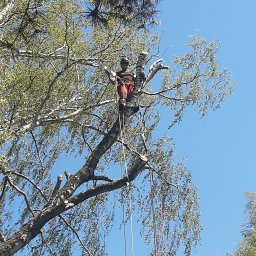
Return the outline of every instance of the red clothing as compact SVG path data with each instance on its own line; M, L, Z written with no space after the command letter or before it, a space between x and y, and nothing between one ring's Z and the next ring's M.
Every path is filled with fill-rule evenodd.
M126 70L125 71L121 70L116 73L117 77L117 81L119 85L117 88L118 93L121 99L125 99L131 95L134 89L135 76L133 72Z
M127 83L129 82L125 83L121 85L120 84L117 88L118 93L120 97L120 98L125 99L131 95L134 89L134 83Z

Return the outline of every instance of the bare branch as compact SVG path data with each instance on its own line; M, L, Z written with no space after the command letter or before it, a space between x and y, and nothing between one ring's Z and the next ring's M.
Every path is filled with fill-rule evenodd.
M7 181L7 177L6 175L3 179L3 183L4 181L2 192L0 196L0 203L4 195L6 189Z
M142 171L142 170L146 168L145 162L140 159L136 159L138 160L130 167L128 171L128 175L125 174L125 176L118 180L103 184L101 184L84 192L82 192L69 199L69 202L74 204L74 206L88 199L89 198L94 197L101 194L119 189L126 186L128 184L126 183L131 183Z
M20 57L29 58L33 58L53 60L67 60L67 56L66 55L51 53L33 53L32 51L24 50L20 50L14 47L6 42L1 41L0 43L4 46L11 49L15 49L15 56ZM69 57L69 61L72 61L72 64L80 64L94 67L98 67L99 65L95 63L98 59L96 58L83 58Z
M153 92L153 93L142 90L143 93L147 95L153 96L158 95L161 97L165 98L169 100L178 101L184 102L185 101L192 101L192 99L187 98L189 97L177 98L173 97L169 97L165 95L160 92Z
M70 172L66 171L64 171L65 176L67 180L68 181L69 181L71 174Z
M0 232L0 242L4 242L5 241L4 237Z
M13 187L18 193L22 194L22 196L24 197L28 210L33 214L31 215L35 216L34 212L30 205L29 201L25 192L20 189L14 184L13 183L9 177L7 176L6 175L7 180L11 187Z
M170 183L167 179L162 176L159 171L158 171L148 163L147 162L146 168L150 170L151 171L155 172L158 176L158 177L164 181L164 182L170 186L172 186L178 189L179 187L179 185Z
M89 250L84 244L80 237L79 236L79 235L73 227L69 224L67 220L65 220L65 218L61 215L59 215L60 219L64 222L66 226L70 228L71 230L75 235L79 241L81 245L88 254L89 256L93 256L91 252Z
M153 92L153 93L145 91L144 89L143 92L144 93L148 95L157 95L161 94L163 96L162 94L166 92L170 91L179 87L183 85L187 85L193 82L193 81L203 75L197 72L193 78L188 81L185 82L175 83L169 87L158 92ZM175 99L174 97L173 99ZM179 100L178 98L177 100Z
M108 100L101 102L97 104L91 105L84 108L80 108L69 114L60 117L52 118L48 117L50 116L44 116L40 117L39 114L35 117L29 122L19 129L18 133L21 134L31 130L32 129L36 127L44 126L48 124L51 124L63 122L73 122L72 118L73 118L80 115L84 113L89 109L91 108L98 107L114 102L114 98L113 100ZM86 126L93 129L97 129L90 126ZM53 110L51 110L51 113L53 113Z
M43 163L41 159L40 152L40 148L39 150L38 144L33 132L31 131L30 133L34 142L36 149L38 159L41 167L42 171L44 171L44 168Z
M156 61L150 66L150 68L149 73L147 75L145 79L143 87L145 87L145 86L155 75L159 70L165 69L169 69L169 67L161 64L160 62L164 61L161 59Z
M60 188L62 180L62 176L60 174L57 178L57 182L56 183L52 193L50 197L50 201L54 199L54 198L58 192Z
M118 139L117 141L124 145L127 149L137 155L140 159L146 163L148 161L146 156L140 153L134 149L130 148L132 147L130 146L126 143L125 143Z
M113 182L114 180L109 178L105 176L94 176L90 179L94 180L98 180L110 182Z
M8 171L8 173L15 175L22 178L26 180L31 184L38 190L42 197L43 198L47 201L47 200L44 194L40 188L33 182L35 181L33 181L29 178L26 176L19 173L17 173L13 171Z

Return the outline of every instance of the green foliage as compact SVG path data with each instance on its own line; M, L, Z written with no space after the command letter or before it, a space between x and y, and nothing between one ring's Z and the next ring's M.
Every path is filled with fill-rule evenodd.
M116 89L109 83L103 68L105 66L115 70L119 69L119 58L126 55L131 61L131 68L134 69L138 55L141 51L154 48L158 42L158 36L136 27L142 24L136 18L139 12L136 12L133 20L124 20L123 13L112 13L114 5L126 2L131 4L132 10L138 5L145 4L145 23L154 13L154 8L159 1L81 1L71 0L27 1L16 1L5 19L0 22L0 176L1 180L0 187L0 233L9 238L26 223L42 211L50 198L55 184L56 170L55 165L64 157L88 159L91 153L109 130L118 117L118 111L115 102ZM168 118L171 124L182 120L182 115L188 107L197 106L202 116L210 108L215 109L233 89L233 83L227 70L219 71L216 57L217 43L208 44L203 40L192 37L190 45L191 52L174 60L174 67L166 72L158 86L149 85L141 91L140 102L147 107L128 121L124 132L126 145L125 156L121 157L122 147L120 138L100 160L96 174L110 177L119 178L116 170L121 158L131 167L139 156L147 157L147 168L132 185L134 203L145 240L152 244L156 237L158 242L153 249L161 255L174 255L182 243L185 245L185 254L190 256L192 246L198 242L200 233L198 201L195 187L192 182L190 173L181 162L177 164L173 156L174 144L170 137L155 138L155 130L159 128L161 117L160 106L168 108ZM62 216L78 234L84 244L93 255L106 255L104 244L106 236L115 222L117 213L129 199L129 193L126 187L117 191L92 198L65 212ZM80 245L81 256L85 250L75 234L59 216L47 223L42 231L42 235L33 240L26 249L37 255L72 255L72 250ZM81 185L78 191L88 191L104 181L90 181ZM88 8L96 7L100 3L101 8L97 18L88 14ZM127 209L125 223L130 217L130 213ZM58 175L63 174L65 170L58 170ZM73 174L78 170L70 170Z
M247 202L246 209L248 217L248 222L244 228L242 232L242 233L244 237L243 239L234 253L229 255L240 256L247 256L256 255L256 194L251 192L250 192L246 194L247 198Z

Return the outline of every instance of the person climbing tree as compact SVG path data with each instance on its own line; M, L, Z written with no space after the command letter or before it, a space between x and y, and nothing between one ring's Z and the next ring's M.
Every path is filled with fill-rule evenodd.
M135 83L135 75L132 71L128 70L129 62L130 61L126 58L121 58L120 62L121 70L117 72L116 73L116 79L117 85L118 83L117 89L119 96L119 108L122 110L126 105L127 98L129 98L132 93L134 89ZM115 81L112 81L112 84L115 84Z

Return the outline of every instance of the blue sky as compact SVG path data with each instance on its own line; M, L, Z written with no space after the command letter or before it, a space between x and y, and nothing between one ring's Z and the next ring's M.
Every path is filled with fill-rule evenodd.
M201 221L203 227L201 245L193 251L193 256L222 256L234 250L241 238L241 229L246 220L245 209L245 191L256 191L256 173L255 169L256 141L255 137L256 129L255 111L256 103L255 99L256 91L255 75L256 47L256 32L255 28L256 20L256 0L250 0L192 0L164 0L160 7L159 18L161 22L159 29L161 37L161 49L164 59L168 62L174 56L180 52L188 41L187 36L194 34L199 34L208 41L218 39L222 45L218 55L221 67L226 67L230 69L236 82L236 88L231 97L227 98L218 110L209 112L204 118L200 118L199 114L192 110L186 113L183 122L173 128L171 132L176 144L176 158L186 158L185 163L192 173L193 180L197 187L200 199Z

